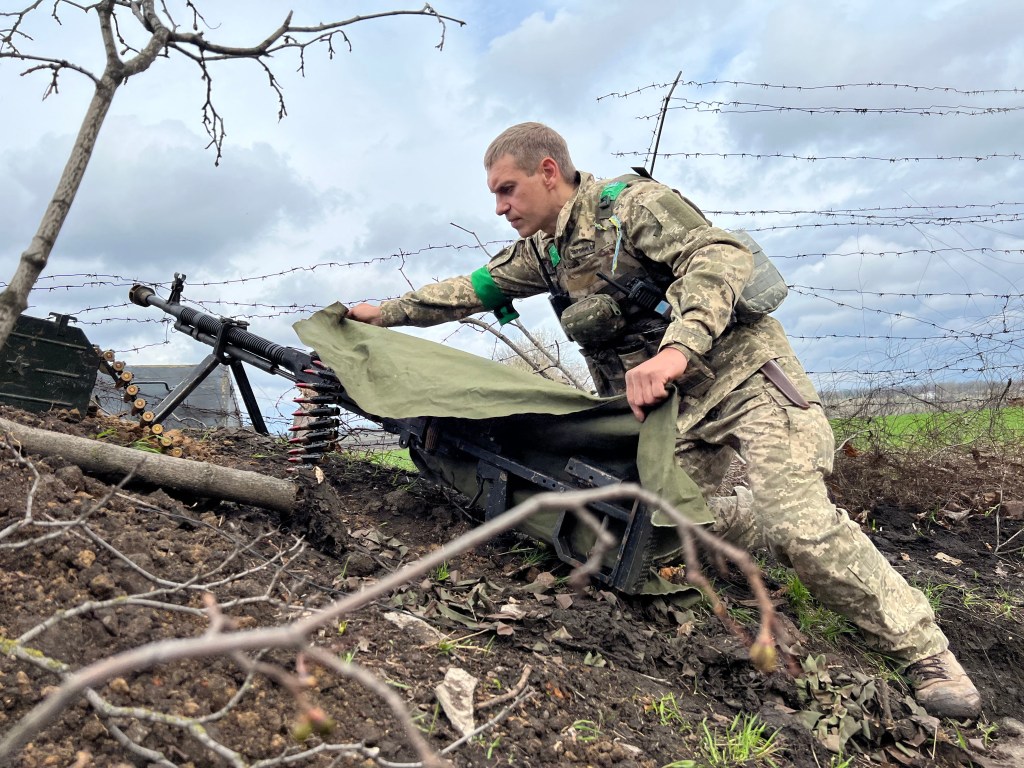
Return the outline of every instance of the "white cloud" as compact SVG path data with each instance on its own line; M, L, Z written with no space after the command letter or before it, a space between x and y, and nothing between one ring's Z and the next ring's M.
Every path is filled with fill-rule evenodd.
M199 120L205 92L194 63L164 58L119 90L91 168L33 302L33 312L84 310L83 320L110 315L148 319L155 311L124 307L126 286L105 284L58 290L46 276L100 271L166 282L176 270L189 273L189 296L254 315L257 333L291 344L290 317L252 309L385 298L416 284L477 267L485 257L452 221L490 242L511 237L485 188L481 157L489 141L510 123L539 118L564 132L578 167L611 177L646 159L626 154L649 147L665 88L645 88L683 75L673 103L720 100L793 107L958 105L1016 107L1021 94L969 94L884 88L806 90L687 85L690 81L731 80L804 86L880 82L981 89L1018 88L1024 53L1015 0L918 4L907 2L776 3L645 0L490 3L437 0L437 10L467 20L467 28L448 25L444 52L434 49L441 29L431 19L383 19L349 27L353 53L339 40L333 62L320 49L307 52L305 79L287 54L274 60L289 114L281 121L264 72L252 62L223 63L214 67L213 95L228 130L223 162L216 168ZM716 224L751 229L791 282L812 287L804 295L794 292L779 313L809 368L888 366L898 351L900 367L914 367L915 344L881 338L927 325L977 327L986 313L1016 321L1014 310L977 294L1018 293L1024 279L1021 255L978 250L1024 248L1024 230L1016 220L941 226L844 225L799 211L883 208L898 216L907 205L924 206L934 215L966 216L970 205L1016 202L1021 160L939 161L798 160L765 155L920 157L1018 152L1023 127L1019 110L978 116L780 112L739 113L671 109L667 118L660 151L704 156L659 158L655 174L716 214ZM46 75L19 77L20 68L2 60L0 69L5 111L20 117L0 124L0 260L9 274L37 224L91 93L87 79L65 73L59 94L40 102ZM237 4L202 0L209 36L239 45L262 38L282 17L280 5L266 0ZM99 66L101 50L93 16L75 11L58 27L42 15L31 30L38 48ZM129 348L163 340L161 325L124 323L88 326L108 346ZM304 22L336 16L337 4L309 1L295 9ZM545 300L524 303L524 318L535 325L552 323ZM862 297L841 307L832 288L907 295ZM454 342L487 355L491 341L462 330ZM397 8L390 0L346 5L344 15ZM419 333L442 340L453 331L443 327ZM222 281L279 274L256 282ZM156 347L139 358L169 352Z

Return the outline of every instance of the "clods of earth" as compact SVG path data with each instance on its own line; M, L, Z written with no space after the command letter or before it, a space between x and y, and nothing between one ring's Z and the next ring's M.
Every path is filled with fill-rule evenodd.
M841 456L831 492L855 516L888 559L931 598L951 645L983 694L984 717L976 722L938 721L917 708L897 670L865 650L848 624L821 608L766 553L755 553L786 636L778 670L765 674L752 665L745 640L726 627L702 601L618 595L593 582L578 588L547 549L516 533L500 535L386 590L388 577L475 529L464 500L424 482L413 473L333 453L317 470L289 465L283 442L239 429L176 436L186 474L211 464L330 491L290 512L205 497L115 474L89 474L60 455L23 454L15 440L0 439L0 762L12 766L246 766L421 765L439 757L453 766L859 766L1024 766L1024 605L1020 467L947 468L930 509L864 493L872 475L869 456ZM106 418L64 413L38 415L0 407L0 418L109 445L147 447L135 427ZM749 586L738 573L708 573L731 618L753 635L759 614ZM315 618L340 601L351 607L325 621ZM310 631L298 639L288 629L303 621Z

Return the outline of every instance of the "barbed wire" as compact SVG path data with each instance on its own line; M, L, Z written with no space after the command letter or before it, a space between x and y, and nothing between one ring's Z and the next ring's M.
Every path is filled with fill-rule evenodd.
M771 259L790 260L861 257L937 256L946 254L1024 256L1024 248L962 247L945 247L941 248L919 248L878 250L826 251L791 254L772 252ZM42 276L33 290L41 292L51 292L100 287L129 287L137 283L164 288L169 287L169 282L148 281L117 275L97 275L93 273L65 273L57 275ZM299 267L243 277L190 283L190 287L218 287L231 284L241 284L264 281L308 269ZM276 310L315 311L320 305L304 304L278 304L250 303L249 306L270 308ZM788 212L760 211L718 211L708 209L708 215L749 215L783 213ZM329 269L336 269L359 266L358 262L325 262L314 266ZM133 307L128 303L87 308L84 312ZM204 306L223 304L230 306L242 306L240 302L229 302L221 300L204 300ZM45 285L47 281L64 280L61 284ZM820 211L820 215L829 215L829 211ZM0 281L0 288L6 287L7 283Z
M993 298L1007 301L1024 299L1024 295L1011 293L962 292L901 292L873 291L860 288L840 288L820 286L811 286L795 284L788 284L789 289L807 295L818 296L831 293L844 293L880 297L910 298L918 300L933 298Z
M785 215L831 215L844 214L855 215L888 212L909 211L968 210L980 208L990 209L1010 206L1017 207L1024 206L1022 202L995 202L991 203L924 205L913 205L909 204L897 206L878 207L811 209L764 209L742 210L723 210L705 209L706 213L717 215L757 216L766 215L770 216Z
M984 374L1015 375L1020 376L1021 368L1019 364L992 365L980 362L971 366L955 364L957 363L932 367L896 368L885 368L873 367L869 369L841 368L835 368L824 370L807 370L808 374L812 376L855 376L867 379L871 379L882 376L897 376L903 379L917 381L942 375Z
M930 377L1021 376L1024 372L1022 327L1024 323L1024 295L1008 291L873 290L807 284L807 280L789 285L790 291L813 306L811 312L830 313L829 324L838 316L864 318L864 334L832 333L789 335L796 342L811 345L841 340L872 342L871 357L827 370L808 370L815 377L857 377L871 381L917 382ZM840 228L952 228L968 245L898 249L771 253L773 260L799 261L857 259L913 259L922 264L948 256L967 256L977 264L1002 263L1021 264L1024 248L975 247L963 233L968 228L1013 224L1024 220L1024 202L952 203L943 201L937 204L811 209L706 210L712 216L745 219L744 228L751 233L828 228L847 234ZM1024 89L982 88L972 89L892 83L852 83L829 85L793 85L724 80L679 83L697 89L749 87L783 92L867 89L902 92L934 92L986 98L987 106L958 103L967 99L929 99L930 105L857 106L781 104L747 100L673 98L667 108L708 113L788 113L943 117L1002 115L1024 110L1024 106L1013 104L994 105L997 96L1024 94ZM348 260L334 259L267 272L188 282L188 302L210 313L256 321L308 316L322 307L310 302L276 302L239 298L223 288L275 281L309 273L330 275L381 265L405 278L403 267L442 252L453 253L510 244L504 239L481 244L443 243ZM657 157L747 161L786 160L812 163L826 161L909 163L989 163L985 170L1016 168L996 163L1024 160L1024 152L951 153L922 156L764 152L658 152ZM145 355L172 344L172 318L143 316L133 304L79 301L82 325L134 328L134 324L164 323L163 341L123 347L116 353ZM72 298L82 298L78 291L126 288L138 282L167 290L170 280L150 281L126 274L87 272L42 275L34 290L43 293L71 292ZM974 303L969 316L939 321L928 319L932 309L908 305L939 301ZM265 419L275 427L290 424L279 399ZM612 93L598 98L624 98L656 88L668 88L668 83L644 86L624 94ZM614 157L652 157L651 151L613 152ZM877 329L887 324L900 332L886 333ZM1012 245L1022 238L1006 231ZM281 380L280 391L290 390L290 383ZM661 114L638 116L648 120Z
M812 215L827 219L845 217L848 221L828 221L829 226L873 224L891 226L913 225L918 226L948 226L962 224L1008 223L1024 219L1024 212L1012 212L989 214L974 214L933 216L917 215L884 215L871 213L863 214L822 211ZM791 226L808 226L806 225L787 225Z
M682 103L668 106L668 110L679 110L719 114L742 114L775 112L786 113L794 112L808 114L852 114L861 116L870 114L889 115L907 115L931 117L946 116L976 116L1002 114L1024 110L1024 106L1002 106L974 107L967 105L892 106L874 107L820 106L778 105L736 101L695 101L677 97L672 100ZM640 120L660 119L660 112L638 116Z
M921 227L923 222L911 220L878 221L866 218L858 221L832 221L790 224L779 224L746 228L748 232L759 232L794 229L831 228L847 226L884 228L889 227ZM928 226L941 227L947 227L965 224L998 224L1011 223L1024 220L1024 213L1019 214L1007 214L1003 216L985 217L974 220L967 219L944 221L940 219L935 219L927 222Z
M854 340L898 342L982 341L1005 344L1015 349L1022 346L1017 340L1022 335L1021 328L1006 328L984 331L965 329L951 329L907 312L871 306L864 306L838 300L828 300L831 304L857 313L868 312L922 324L941 332L933 335L823 333L814 335L800 334L790 334L791 340L809 342L845 339ZM174 324L171 318L110 317L100 321L81 325L108 325L116 323L125 325L162 324L169 328ZM117 353L137 352L163 346L170 346L172 337L168 334L165 340L144 345L117 347ZM882 297L909 297L914 296L971 298L976 294L899 294L873 293L871 295ZM552 346L560 351L564 349L576 349L572 342L553 342ZM810 296L818 296L795 285L791 289L795 293ZM500 361L514 359L515 354L495 356ZM254 319L267 319L275 315L257 316ZM1000 295L992 294L987 296L1001 299L1007 297ZM847 294L872 293L849 290ZM1012 295L1011 299L1024 299L1021 295ZM826 291L842 292L839 289L822 289ZM1024 324L1024 315L1018 321Z
M788 287L793 293L823 300L827 294L848 294L852 295L921 300L940 298L965 300L986 299L997 299L1004 302L1019 302L1024 306L1024 294L1012 293L989 293L981 291L953 292L917 292L873 291L859 288L849 289L792 284ZM79 325L93 326L117 323L138 325L153 324L173 324L173 320L162 318L124 316L120 317L107 316L106 312L111 308L135 306L124 304L82 308L68 313L74 317L101 312L106 316L96 320L76 320ZM306 317L320 310L323 306L311 305L288 307L272 312L238 311L227 315L233 317L243 317L253 320L267 320L289 316ZM255 304L222 300L215 303L221 306L239 309L252 309ZM843 307L860 311L886 312L888 310L866 308L846 303L839 303ZM189 300L191 304L207 309L204 302ZM369 299L373 303L379 303L389 298Z
M327 261L293 267L265 274L209 282L198 280L189 280L189 286L214 286L248 282L273 277L279 277L301 272L314 272L319 269L359 267L399 260L439 250L478 250L482 247L478 244L447 243L443 244L430 244L419 248L408 250L401 249L393 253L369 258L347 261ZM135 284L164 287L172 285L170 280L150 280L144 277L115 274L85 273L59 273L42 275L36 280L37 285L59 280L74 278L89 278L91 287L129 287ZM483 242L483 247L508 245L510 242L509 238ZM64 287L59 285L49 286L43 285L42 288L58 289ZM8 283L0 282L0 287L6 287Z
M840 252L816 252L792 254L780 254L772 253L772 259L816 259L834 257L844 258L858 256L897 257L921 255L926 256L936 256L946 254L959 254L963 255L980 254L1024 255L1024 249L1000 249L988 247L971 248L957 247L947 247L943 248L916 248L904 250L887 250L879 251L863 250Z
M687 159L708 158L721 159L788 159L811 162L828 161L878 161L892 164L928 161L965 161L980 162L1000 159L1019 160L1024 159L1022 153L992 153L981 155L885 156L859 155L799 155L794 153L772 152L739 152L731 153L709 152L670 152L658 151L657 158L680 157ZM616 157L649 157L652 153L648 150L640 151L622 151L611 153Z
M771 83L721 79L715 79L704 81L679 81L677 86L702 89L714 86L745 87L753 87L768 90L797 91L816 91L829 90L842 91L856 88L877 89L882 88L896 91L907 90L915 92L942 92L968 96L1014 94L1024 93L1024 89L1016 88L995 88L961 89L950 86L932 86L908 84L892 82L858 82L838 84L814 85L777 84ZM639 87L627 92L613 92L600 96L595 100L600 101L610 98L627 98L654 89L665 90L674 84L670 82L654 83Z
M811 296L839 307L855 311L859 313L870 313L889 317L895 320L906 320L918 323L935 329L961 340L993 340L997 331L980 332L961 330L955 330L917 316L907 312L876 307L852 304L823 295L809 293L802 291L798 288L790 288L793 293ZM1024 338L1021 343L1015 343L1011 346L1024 350ZM1014 335L1019 335L1019 329ZM1003 334L1009 332L1004 330Z

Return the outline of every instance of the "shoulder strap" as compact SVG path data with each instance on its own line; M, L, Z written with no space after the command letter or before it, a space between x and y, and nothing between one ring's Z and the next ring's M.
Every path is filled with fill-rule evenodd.
M615 200L630 183L637 180L656 181L644 166L635 166L631 168L633 173L620 176L606 184L601 196L598 207L598 219L611 217L611 211ZM677 189L671 189L710 226L711 222L696 204ZM606 205L606 210L601 210L604 203L606 190L609 192L609 201Z
M532 236L529 240L529 245L540 266L541 274L547 286L550 296L550 303L557 317L561 318L562 313L571 303L569 294L558 282L556 276L556 267L560 260L557 248L553 242L549 244L547 256L542 254L536 240Z
M620 176L606 182L601 191L598 201L596 215L596 221L602 222L612 216L615 201L628 186L635 181L651 179L634 173ZM598 225L601 229L605 227Z

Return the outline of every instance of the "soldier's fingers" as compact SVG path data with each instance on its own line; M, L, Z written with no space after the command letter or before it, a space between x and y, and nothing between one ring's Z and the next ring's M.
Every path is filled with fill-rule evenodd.
M668 395L661 379L652 375L644 378L642 387L643 397L643 405L650 406L658 403Z
M630 404L631 409L635 418L640 422L644 422L646 415L644 409L636 405Z

